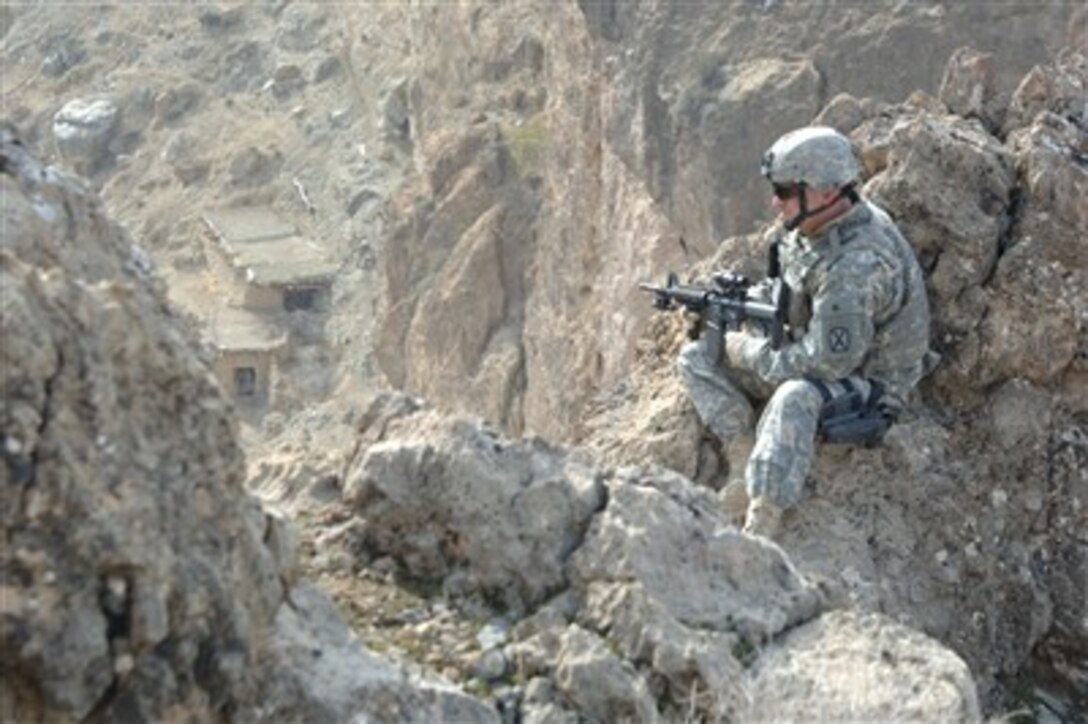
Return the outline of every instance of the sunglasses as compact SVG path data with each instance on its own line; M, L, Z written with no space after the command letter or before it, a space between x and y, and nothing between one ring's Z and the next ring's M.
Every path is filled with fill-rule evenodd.
M772 184L772 190L775 197L781 201L785 201L800 195L800 186L796 184Z

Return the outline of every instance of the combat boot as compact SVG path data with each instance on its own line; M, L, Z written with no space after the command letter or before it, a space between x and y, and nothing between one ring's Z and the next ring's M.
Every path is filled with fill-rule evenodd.
M759 536L769 539L774 539L781 527L781 520L784 510L765 497L756 497L749 504L743 531L746 535Z
M731 477L729 481L718 493L718 499L720 508L730 523L739 526L743 524L749 504L749 500L744 479Z

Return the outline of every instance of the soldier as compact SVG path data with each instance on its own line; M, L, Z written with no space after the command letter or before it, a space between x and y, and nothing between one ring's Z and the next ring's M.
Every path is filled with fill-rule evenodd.
M813 457L817 433L835 440L834 426L844 410L854 426L859 419L877 425L876 440L904 407L906 398L922 376L929 340L929 311L923 275L912 250L886 212L858 195L859 163L850 140L829 127L806 127L784 135L763 155L762 174L772 183L772 204L786 233L778 241L770 272L789 288L789 339L775 350L765 338L745 332L726 332L723 360L708 360L702 340L687 344L677 362L683 381L704 424L724 442L732 477L722 492L724 505L737 519L746 508L744 532L773 538L778 530L783 510L797 503ZM752 437L753 400L769 399ZM848 426L839 441L859 440L857 428Z

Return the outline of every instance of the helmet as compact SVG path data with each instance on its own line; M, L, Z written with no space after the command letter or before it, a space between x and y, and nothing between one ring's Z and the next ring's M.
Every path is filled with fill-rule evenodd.
M816 189L842 188L856 181L860 174L860 166L853 145L844 135L829 127L811 126L790 132L778 139L762 157L761 172L772 184L784 184L798 183Z

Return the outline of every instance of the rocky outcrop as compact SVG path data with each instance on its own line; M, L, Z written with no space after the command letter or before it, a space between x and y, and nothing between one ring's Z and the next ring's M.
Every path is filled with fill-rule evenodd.
M378 397L364 416L357 447L344 470L343 499L357 517L357 540L369 560L392 557L407 575L425 585L439 585L456 606L478 594L517 621L508 640L481 654L476 675L498 681L510 677L523 684L505 699L508 711L528 722L582 715L600 720L677 721L691 717L712 722L765 716L767 711L847 713L864 718L978 720L978 704L969 672L962 660L925 637L876 615L860 619L828 612L824 590L800 575L778 546L743 535L725 521L711 492L664 468L602 468L583 453L563 451L535 440L511 441L472 420L449 417L414 399L396 395ZM859 702L848 671L869 677L880 688ZM818 676L820 649L841 675ZM933 678L917 661L935 666Z
M1008 136L998 137L979 121L950 113L938 99L921 95L895 106L837 100L825 119L842 119L862 151L869 177L863 191L894 214L924 264L935 318L934 344L943 361L923 384L911 419L896 427L880 450L822 447L803 501L790 518L782 542L800 569L826 575L863 609L894 613L953 646L970 664L991 708L1001 706L1002 691L1021 671L1050 667L1066 683L1065 700L1084 700L1083 669L1067 653L1085 645L1085 628L1068 620L1065 610L1084 612L1084 604L1066 594L1086 581L1084 523L1088 489L1076 462L1085 455L1084 322L1075 310L1086 308L1083 197L1088 176L1081 161L1088 135L1080 105L1069 103L1070 89L1085 87L1083 55L1064 51L1056 63L1032 69L1021 89L1060 88L1053 97L1035 96L1036 115L1022 127L1003 126ZM679 323L656 319L643 342L632 377L597 405L583 431L585 443L616 460L676 463L716 487L723 478L715 445L689 429L697 423L681 391L670 381L676 347L682 340ZM752 259L752 240L744 237L724 241L712 263ZM978 56L965 50L955 63ZM964 72L952 67L947 80Z
M528 256L523 246L539 201L525 177L509 138L504 138L495 126L446 143L435 155L429 174L429 194L438 198L437 204L417 198L397 216L406 219L394 231L386 256L386 288L392 302L380 327L375 352L379 364L394 386L428 398L448 400L453 408L476 409L489 418L519 426L521 417L519 397L525 375L521 335Z
M454 691L418 681L360 648L323 595L296 585L294 548L288 524L243 490L244 468L233 411L213 381L209 369L166 310L155 277L144 256L77 181L37 162L6 128L0 131L0 183L3 192L0 382L5 390L0 420L2 522L0 640L3 663L0 710L8 721L149 721L177 718L265 721L271 711L281 720L344 721L357 716L384 719L389 712L433 712L433 720L493 721L494 711Z

